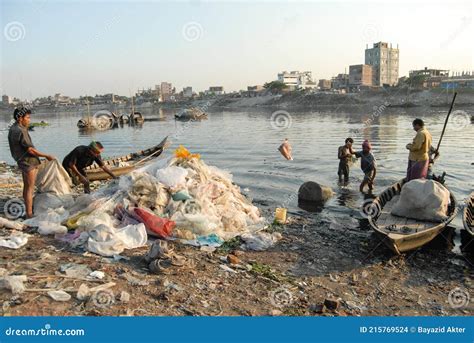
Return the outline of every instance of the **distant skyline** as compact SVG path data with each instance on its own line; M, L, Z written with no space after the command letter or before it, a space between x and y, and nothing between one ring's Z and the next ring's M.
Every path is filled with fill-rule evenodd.
M459 71L474 71L473 16L473 1L404 1L400 2L368 1L303 2L195 1L166 2L162 1L19 1L1 0L1 70L0 93L28 100L57 93L73 96L111 93L129 96L139 88L153 87L163 81L172 82L179 92L186 86L192 86L194 91L201 91L211 86L222 86L228 92L275 80L279 71L312 70L314 79L330 78L348 70L349 65L364 63L364 49L381 40L400 47L400 76L407 75L410 69L435 68Z

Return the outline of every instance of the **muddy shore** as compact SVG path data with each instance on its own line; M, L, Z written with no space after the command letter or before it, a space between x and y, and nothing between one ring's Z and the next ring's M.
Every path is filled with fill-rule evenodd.
M245 251L241 249L239 239L234 239L213 252L194 247L171 243L177 252L194 262L187 266L173 268L170 273L157 275L150 273L144 258L148 248L144 247L126 251L121 259L106 258L71 248L65 243L29 230L30 236L27 244L17 250L0 248L0 266L11 274L26 275L28 280L25 284L27 291L16 295L5 289L0 290L3 316L42 315L136 316L233 315L257 316L270 315L376 316L381 315L472 315L474 311L472 300L462 307L453 306L451 294L460 288L472 296L474 292L474 277L473 260L467 255L457 254L439 246L439 242L450 238L447 231L427 246L405 255L394 256L369 229L365 230L349 225L332 225L317 217L299 211L290 214L287 225L272 225L268 230L281 232L283 239L266 251ZM60 266L68 263L84 265L91 270L104 272L104 279L69 277L60 271ZM79 300L75 297L79 288L83 283L90 288L114 282L99 298ZM72 296L70 300L63 302L55 301L46 294L51 289L64 290ZM0 190L2 201L21 194L21 185ZM2 175L10 172L18 177L16 169L2 164L0 171ZM261 206L263 216L273 218L272 209ZM0 236L9 235L9 230L1 228Z

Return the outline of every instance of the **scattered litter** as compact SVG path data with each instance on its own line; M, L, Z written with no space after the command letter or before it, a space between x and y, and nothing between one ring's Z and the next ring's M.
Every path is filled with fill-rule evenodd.
M38 232L42 235L55 235L53 234L63 235L67 233L67 227L51 222L39 222L38 228Z
M225 265L221 264L218 266L223 270L227 272L233 273L237 273L238 272L233 269Z
M130 299L130 294L128 292L124 291L123 290L120 294L120 296L119 300L124 303L128 303Z
M83 301L88 299L91 293L89 287L85 284L81 284L77 292L76 297L79 300Z
M1 238L0 241L0 247L4 247L12 249L17 249L27 244L29 235L19 231L13 230L10 235L11 236Z
M26 289L23 283L27 281L27 276L25 275L11 275L9 276L2 276L0 279L0 288L9 289L14 294L24 293L25 289Z
M90 277L98 279L103 279L105 277L105 273L101 271L94 271L88 275L90 276Z
M174 166L169 166L169 167L158 170L156 174L157 179L163 184L168 187L173 188L177 187L182 186L186 183L186 176L188 175L188 171L182 167Z
M253 234L245 234L241 236L241 237L244 242L243 248L249 250L262 251L268 249L281 239L282 237L281 233L277 232L272 233L262 232L258 232Z
M135 277L128 273L123 274L124 277L131 285L136 286L145 286L149 285L149 282L146 280L140 279Z
M47 293L52 299L56 301L60 301L65 302L63 301L68 301L71 299L71 295L66 292L62 290L51 290L53 291L48 291Z
M1 217L0 218L0 227L4 227L15 230L20 231L24 229L25 227L25 225L20 222L11 221L11 220Z
M85 278L92 273L92 271L87 265L83 264L69 263L65 263L67 264L62 264L60 267L60 271L65 273L67 277L79 278L77 279Z

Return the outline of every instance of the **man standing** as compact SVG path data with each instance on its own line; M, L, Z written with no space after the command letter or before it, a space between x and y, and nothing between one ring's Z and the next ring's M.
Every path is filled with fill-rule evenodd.
M101 155L104 149L103 145L99 142L93 141L87 146L82 145L77 147L68 154L64 159L62 164L64 168L72 178L74 184L78 184L80 181L84 186L84 193L90 193L90 184L85 172L85 168L92 165L95 162L108 174L113 178L117 178L104 164L102 160Z
M352 157L355 153L352 148L353 140L352 138L347 138L345 141L345 145L338 147L338 153L339 165L338 170L339 182L342 183L344 176L344 185L347 185L349 180L349 176L350 164Z
M50 161L55 159L53 156L43 153L35 149L28 131L30 123L31 110L24 108L16 108L13 115L15 122L10 128L8 138L11 154L17 163L22 173L23 183L23 196L25 204L26 217L30 219L33 215L33 196L37 173L40 162L39 157L43 157Z
M413 129L417 132L415 137L412 143L407 144L406 148L410 151L409 154L409 159L407 171L407 175L406 180L407 182L414 179L422 179L427 177L429 162L429 152L432 142L432 137L430 133L425 129L423 120L417 118L413 122Z

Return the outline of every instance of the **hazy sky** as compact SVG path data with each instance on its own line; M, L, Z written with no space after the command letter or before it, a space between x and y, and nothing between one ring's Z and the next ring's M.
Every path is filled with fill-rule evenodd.
M276 74L283 70L311 70L315 79L329 78L348 69L348 65L363 63L365 46L381 40L400 46L400 77L412 69L427 67L455 70L474 70L473 31L473 6L471 1L458 2L406 1L387 2L367 1L304 2L198 1L165 2L155 1L9 1L1 0L1 93L29 99L61 92L70 96L103 94L109 92L128 96L138 88L151 87L162 81L170 81L179 90L189 85L195 90L203 90L213 85L223 85L226 91L237 90L276 79Z

